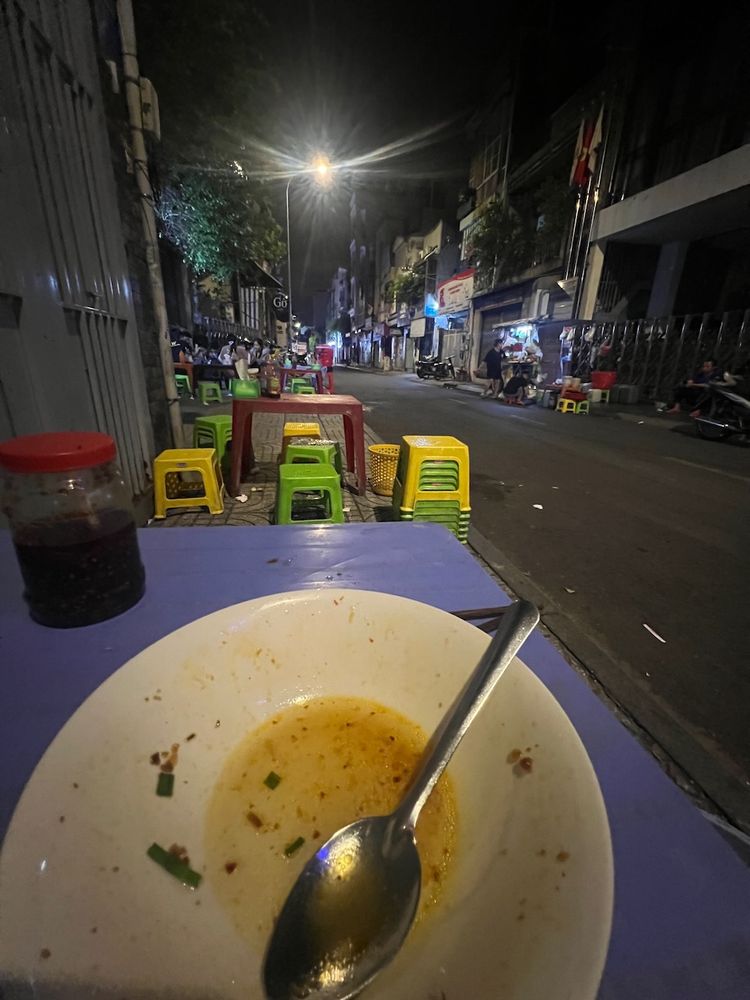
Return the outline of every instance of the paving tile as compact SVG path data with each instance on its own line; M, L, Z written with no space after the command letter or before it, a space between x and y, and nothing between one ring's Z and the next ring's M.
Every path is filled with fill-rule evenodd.
M258 414L253 420L253 442L258 469L241 486L241 491L248 499L243 503L227 495L224 499L225 509L223 514L214 516L205 511L194 510L171 514L163 521L152 521L151 527L217 526L230 525L252 526L272 523L276 494L277 470L284 424L287 419L293 419L294 415ZM357 495L355 477L347 471L344 477L342 497L346 520L351 523L391 519L390 498L379 496L369 491L364 498ZM343 452L344 446L343 421L338 417L323 417L318 419L323 437L339 442ZM365 431L366 446L381 441L367 425ZM211 412L226 412L226 407L217 407ZM193 413L186 413L186 423Z

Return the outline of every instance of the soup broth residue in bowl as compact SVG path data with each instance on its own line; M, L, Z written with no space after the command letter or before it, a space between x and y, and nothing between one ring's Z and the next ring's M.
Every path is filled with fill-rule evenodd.
M372 700L346 697L324 697L288 706L248 734L228 757L209 803L206 826L207 875L214 891L241 934L255 945L264 945L279 910L305 862L336 830L360 817L390 813L399 802L428 738L421 728L401 714ZM457 819L454 787L449 775L443 775L421 815L415 832L422 866L422 892L417 920L438 901L455 848Z

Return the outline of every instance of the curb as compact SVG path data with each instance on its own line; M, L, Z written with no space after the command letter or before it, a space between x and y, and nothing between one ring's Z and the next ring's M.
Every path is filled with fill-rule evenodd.
M334 368L341 371L348 372L370 374L385 376L389 376L399 374L411 374L408 372L393 370L386 371L382 369L376 368L360 367L362 366L336 364Z
M611 653L593 638L584 634L551 593L535 584L532 578L507 559L500 550L474 527L470 525L467 546L512 599L523 598L530 601L540 609L540 628L567 664L656 762L668 778L687 795L708 821L717 826L724 838L746 864L750 863L750 830L738 820L730 797L721 792L722 779L719 775L716 781L706 781L705 768L698 767L699 776L694 776L695 760L686 765L678 762L670 749L666 748L652 732L653 713L641 707L632 710L612 690L601 669L603 660L611 660ZM633 705L633 698L627 698L628 703Z

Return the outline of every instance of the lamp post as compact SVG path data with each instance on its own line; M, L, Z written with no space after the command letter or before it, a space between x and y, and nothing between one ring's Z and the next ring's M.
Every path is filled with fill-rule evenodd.
M330 182L334 167L326 156L318 155L307 168L290 176L286 185L285 196L286 218L287 266L288 296L288 338L290 347L292 342L293 332L292 284L291 247L290 214L290 191L292 183L296 178L308 174L312 174L314 180L319 186L326 187Z
M290 189L292 181L295 177L290 177L286 185L286 227L287 249L287 269L288 291L288 322L287 333L289 346L291 347L292 339L293 322L292 301L292 282L291 259L290 217Z

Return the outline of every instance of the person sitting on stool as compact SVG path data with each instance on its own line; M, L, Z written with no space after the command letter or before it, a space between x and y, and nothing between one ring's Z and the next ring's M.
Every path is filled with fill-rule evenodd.
M677 387L674 392L672 405L666 412L670 414L679 414L683 407L690 410L691 415L699 413L698 406L705 392L705 387L710 381L722 381L722 373L714 359L709 358L704 361L700 369L683 385Z

